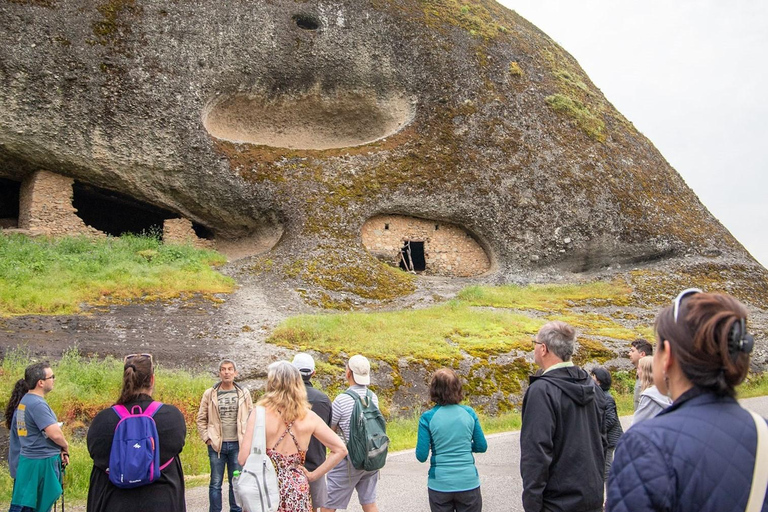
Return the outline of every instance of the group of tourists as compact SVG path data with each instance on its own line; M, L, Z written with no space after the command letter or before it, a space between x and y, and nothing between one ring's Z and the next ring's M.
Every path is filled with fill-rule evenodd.
M747 330L747 309L733 297L688 289L657 315L655 346L641 338L631 344L629 359L636 367L635 414L631 428L624 433L610 391L612 378L607 368L596 366L588 372L571 362L576 343L575 329L561 321L548 322L534 337L533 357L540 370L531 379L522 403L520 473L523 481L522 504L524 511L731 511L768 512L768 427L764 419L742 408L735 399L735 387L745 379L754 340ZM233 488L241 472L249 472L259 437L273 466L279 494L275 509L281 512L331 511L346 509L355 491L364 512L377 512L376 495L380 469L386 459L387 439L383 431L359 453L361 423L383 421L376 394L370 389L371 365L363 355L353 355L347 362L344 376L349 387L333 400L312 385L316 362L308 353L297 353L292 362L278 361L269 365L265 392L254 408L250 392L236 383L237 365L229 358L219 362L219 381L203 394L197 417L197 431L208 448L210 465L209 512L221 512L225 469L229 480L229 512L242 512L237 500L245 490ZM150 511L185 511L183 468L179 456L185 442L186 425L177 407L153 401L154 363L151 354L134 354L124 357L123 386L116 405L97 414L87 433L88 450L93 460L87 507L88 512L141 510ZM462 381L453 370L443 367L432 375L428 395L434 406L420 416L415 458L428 463L427 481L430 511L482 511L481 479L472 454L485 452L488 447L477 413L463 403ZM15 481L10 512L48 511L61 493L62 472L68 461L68 445L55 415L44 399L56 381L49 364L30 365L14 390L5 415L11 434L9 465ZM157 447L149 476L133 476L129 464L120 465L120 458ZM133 415L157 426L147 448L126 434Z

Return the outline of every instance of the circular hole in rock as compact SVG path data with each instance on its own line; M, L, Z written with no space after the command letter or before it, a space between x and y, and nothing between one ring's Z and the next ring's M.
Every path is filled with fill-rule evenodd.
M283 148L320 150L362 145L394 134L412 121L414 113L412 102L399 92L383 95L370 91L349 91L332 94L313 93L301 94L287 94L276 98L253 94L236 93L219 97L207 107L203 115L203 125L213 137L237 143L249 143Z
M319 29L320 25L319 21L314 17L310 15L304 14L297 14L292 17L293 20L299 28L310 31L314 31Z

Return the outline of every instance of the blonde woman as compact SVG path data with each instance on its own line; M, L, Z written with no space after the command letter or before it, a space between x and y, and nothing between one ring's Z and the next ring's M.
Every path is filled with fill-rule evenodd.
M273 462L277 471L280 494L280 505L277 512L310 512L312 508L309 489L309 483L322 477L346 456L347 450L342 440L325 423L318 415L311 411L307 398L306 389L299 371L290 362L280 361L269 365L265 395L257 404L266 408L266 438L267 454ZM313 471L309 471L303 466L308 445L313 435L331 451L325 462ZM249 417L245 435L239 451L239 464L244 465L250 452L256 415L254 409Z
M638 361L638 378L641 383L641 393L638 407L634 414L632 426L644 420L652 418L671 405L671 400L666 396L660 393L653 381L653 356L645 356Z

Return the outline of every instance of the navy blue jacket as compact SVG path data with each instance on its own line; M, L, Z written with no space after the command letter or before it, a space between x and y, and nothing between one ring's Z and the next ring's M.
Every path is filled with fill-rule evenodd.
M721 512L745 510L750 490L755 460L757 437L754 420L733 398L717 396L694 387L684 394L668 408L654 418L635 425L624 434L618 443L608 485L607 511L632 511ZM762 508L762 512L768 512L768 497Z

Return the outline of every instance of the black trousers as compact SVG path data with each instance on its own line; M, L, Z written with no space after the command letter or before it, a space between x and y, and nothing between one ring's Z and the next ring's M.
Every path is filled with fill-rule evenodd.
M431 512L482 512L482 499L480 487L471 490L456 492L444 492L428 489L429 504Z

